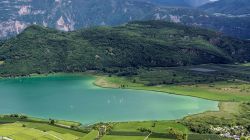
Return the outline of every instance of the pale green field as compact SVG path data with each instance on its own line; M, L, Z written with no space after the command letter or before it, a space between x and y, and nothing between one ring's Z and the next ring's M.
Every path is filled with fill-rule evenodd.
M117 131L132 132L138 132L138 128L145 128L149 129L154 132L161 133L166 133L169 128L174 128L179 131L187 133L189 132L188 128L183 125L179 123L177 123L173 121L154 121L156 122L151 121L147 121L145 122L132 122L116 123L114 126L113 131Z
M98 135L98 131L96 130L92 130L91 132L84 136L85 137L80 138L80 140L94 140Z
M73 126L80 126L81 124L77 122L71 121L60 120L56 120L55 124L59 125L68 126L68 127Z
M16 122L18 123L4 124L0 125L0 136L2 136L10 138L16 140L34 140L32 139L41 140L75 140L80 138L71 134L65 133L65 134L52 131L48 131L48 132L32 128L26 126L22 123Z
M110 135L106 135L102 138L100 139L103 140L144 140L145 137L143 136L118 136Z
M250 66L250 63L245 63L243 64L241 65L243 66Z
M150 138L147 140L175 140L173 139L161 138Z
M117 136L111 135L107 135L102 138L100 139L103 140L143 140L146 138L143 136ZM149 138L146 140L172 140L174 139L160 138Z
M239 115L241 110L240 105L240 103L238 102L221 102L220 105L220 111L210 112L206 112L199 114L188 116L183 119L189 121L190 121L190 122L194 120L200 120L211 117L214 117L230 119L234 119L236 115Z
M65 134L68 133L75 136L82 137L87 134L75 131L68 129L63 128L54 126L53 125L49 125L45 123L39 123L27 122L23 122L23 125L24 123L27 127L32 128L33 128L43 131L53 131L59 133Z

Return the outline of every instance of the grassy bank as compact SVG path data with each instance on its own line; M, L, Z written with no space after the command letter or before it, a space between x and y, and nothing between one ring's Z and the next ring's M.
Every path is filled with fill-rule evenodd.
M216 82L208 84L204 84L182 85L166 85L148 86L138 83L133 83L133 81L131 78L112 76L113 77L103 76L99 76L95 82L95 85L102 87L109 88L126 88L142 90L147 90L156 91L174 94L189 96L197 97L211 100L220 101L249 101L250 99L249 93L250 91L250 84L243 82L239 81L233 82L229 81L223 82Z

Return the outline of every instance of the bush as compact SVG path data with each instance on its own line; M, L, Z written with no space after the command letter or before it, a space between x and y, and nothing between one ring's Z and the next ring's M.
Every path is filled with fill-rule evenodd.
M147 132L151 133L152 131L150 129L144 128L140 128L136 129L139 130L141 132Z
M55 120L51 119L49 119L49 124L51 125L55 125Z

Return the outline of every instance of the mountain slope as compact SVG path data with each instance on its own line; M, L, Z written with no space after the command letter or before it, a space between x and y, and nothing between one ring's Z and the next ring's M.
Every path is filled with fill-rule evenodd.
M210 0L184 0L185 2L194 7L197 7L205 4L210 2Z
M190 3L196 4L196 0L168 0L166 1L160 0L89 0L37 0L7 0L3 1L0 1L0 39L18 34L29 25L36 24L65 31L71 31L85 27L105 25L109 26L125 24L130 21L139 20L156 20L160 19L175 22L182 23L186 25L191 25L203 27L216 30L227 34L228 35L248 39L250 38L250 22L249 18L237 18L219 17L191 8L187 8ZM206 0L197 2L199 4L207 1Z
M71 32L62 32L38 26L31 26L18 36L7 41L0 47L0 72L2 76L25 75L33 73L64 72L69 72L91 70L103 70L116 67L122 68L137 67L154 67L177 66L211 63L223 63L240 62L250 60L249 52L250 52L249 42L233 39L223 37L214 32L202 29L183 26L183 25L160 21L149 21L141 22L132 22L124 26L112 27L97 27Z
M227 15L232 16L250 16L250 1L248 0L220 0L218 1L206 4L200 7L201 9L211 13L218 13Z
M157 5L160 6L176 7L190 7L189 3L188 3L184 0L138 0L136 1L147 2L152 3Z

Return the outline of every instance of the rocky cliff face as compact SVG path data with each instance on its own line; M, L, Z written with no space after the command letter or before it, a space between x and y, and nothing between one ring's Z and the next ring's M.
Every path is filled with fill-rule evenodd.
M18 33L31 24L40 24L46 26L56 27L58 29L67 31L75 29L74 28L74 23L73 18L71 13L68 13L68 8L70 11L71 7L71 3L70 1L54 0L5 0L0 2L1 13L0 26L0 37L4 37L9 35Z
M194 7L201 6L202 5L210 2L210 0L185 0L188 4Z
M151 19L156 20L164 20L191 25L205 27L217 30L237 37L241 37L245 38L250 36L250 28L247 27L249 20L244 20L243 23L240 19L235 20L232 18L212 16L203 12L191 8L169 7L167 3L158 5L155 3L162 1L144 0L2 0L0 3L0 38L3 38L20 33L23 29L32 24L38 24L46 27L50 27L65 31L70 31L81 28L98 25L119 25L135 20L147 20ZM186 0L184 1L194 2L194 0ZM174 3L178 5L178 0ZM239 21L242 24L238 24Z

